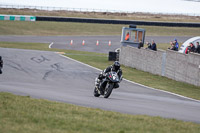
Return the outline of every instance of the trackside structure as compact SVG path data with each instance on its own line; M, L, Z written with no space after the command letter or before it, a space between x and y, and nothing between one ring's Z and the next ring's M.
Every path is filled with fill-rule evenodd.
M122 28L121 43L123 46L127 46L128 45L134 47L138 47L139 43L142 42L140 43L144 44L145 36L145 31L144 29L136 28L136 25L131 25L128 27L124 27Z

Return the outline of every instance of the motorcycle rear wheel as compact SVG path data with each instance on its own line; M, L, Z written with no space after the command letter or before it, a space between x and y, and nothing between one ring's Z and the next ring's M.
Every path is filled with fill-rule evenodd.
M97 86L96 88L95 86L94 92L95 93L93 93L95 97L99 97L100 95L98 92Z
M105 88L104 97L104 98L108 98L112 92L114 85L114 83L108 83L108 87Z

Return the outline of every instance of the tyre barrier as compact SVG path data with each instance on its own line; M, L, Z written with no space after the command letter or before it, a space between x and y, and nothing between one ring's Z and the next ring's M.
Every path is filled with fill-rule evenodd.
M119 52L117 52L109 51L108 61L119 61Z
M169 22L156 22L142 21L126 20L114 20L102 19L98 19L82 18L78 18L62 17L56 17L40 16L36 16L36 21L49 21L66 22L71 22L88 23L92 23L109 24L123 24L127 25L132 24L138 25L155 26L160 26L177 27L200 27L200 23L185 23Z
M63 17L39 16L35 16L17 15L1 15L0 13L0 20L20 21L48 21L65 22L70 22L87 23L91 23L108 24L117 24L128 25L132 24L137 25L156 26L160 26L175 27L200 27L200 23L187 23L169 22L163 22L147 21L143 21L125 20L118 20L100 19L83 18L79 18Z

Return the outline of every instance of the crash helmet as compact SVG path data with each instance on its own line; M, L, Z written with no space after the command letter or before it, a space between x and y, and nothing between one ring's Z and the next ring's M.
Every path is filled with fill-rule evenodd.
M113 70L118 71L120 68L120 63L117 61L115 61L113 65Z

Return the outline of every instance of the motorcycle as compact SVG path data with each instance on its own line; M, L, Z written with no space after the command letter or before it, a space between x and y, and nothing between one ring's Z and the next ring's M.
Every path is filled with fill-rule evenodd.
M104 97L104 98L108 98L112 92L112 91L114 88L118 88L119 86L118 84L120 81L119 77L117 73L113 71L110 72L105 75L105 79L104 77L100 82L101 83L97 83L98 78L95 79L95 84L94 95L95 97L99 97L101 95L105 96ZM103 94L101 94L100 87L102 87Z

